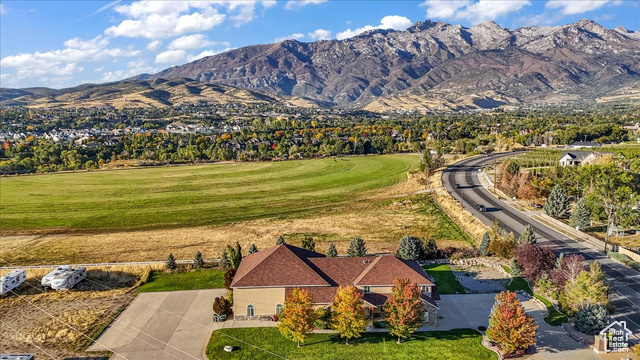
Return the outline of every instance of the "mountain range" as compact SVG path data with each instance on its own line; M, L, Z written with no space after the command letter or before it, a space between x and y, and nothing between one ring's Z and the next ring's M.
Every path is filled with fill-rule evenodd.
M358 107L373 111L490 108L505 104L562 103L578 101L599 102L611 101L628 102L640 100L640 33L622 28L608 29L590 20L583 20L564 26L504 28L491 21L470 27L430 21L419 22L404 31L373 30L345 40L325 40L307 43L291 40L270 44L248 46L197 60L184 65L172 67L155 74L145 74L121 82L102 85L88 85L56 91L1 89L0 104L53 104L82 103L94 99L94 103L114 103L114 98L161 99L152 103L168 106L183 102L218 101L218 95L225 94L225 101L234 101L235 93L244 94L235 100L286 101L292 104L350 107ZM182 89L197 88L194 94L167 88L170 82L178 82ZM214 85L225 91L215 93L208 90Z

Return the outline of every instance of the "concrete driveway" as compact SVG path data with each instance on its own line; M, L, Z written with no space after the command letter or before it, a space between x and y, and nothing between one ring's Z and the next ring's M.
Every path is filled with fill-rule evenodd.
M224 289L209 289L205 290L140 293L134 300L88 350L93 351L109 350L115 352L111 359L126 360L176 360L202 359L202 349L206 344L213 328L213 314L212 305L215 297L223 296L228 292Z
M497 294L491 293L486 294L470 294L448 295L440 295L442 300L438 301L439 305L437 327L428 326L424 326L419 330L424 331L430 331L439 330L444 331L461 328L467 328L476 329L480 326L488 327L488 318L492 307L495 302L495 297Z

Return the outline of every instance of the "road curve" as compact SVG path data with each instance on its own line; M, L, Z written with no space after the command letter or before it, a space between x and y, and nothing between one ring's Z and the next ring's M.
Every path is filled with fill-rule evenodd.
M610 301L617 308L612 317L617 320L625 320L629 329L640 339L640 273L608 258L602 249L595 249L589 244L577 241L562 234L547 226L532 219L529 214L516 210L497 198L480 184L478 177L478 170L502 157L513 155L513 153L500 153L489 156L474 157L457 163L447 168L442 175L443 187L457 200L463 203L463 207L488 226L497 218L509 233L513 231L518 237L528 223L535 227L535 233L539 243L551 245L558 252L562 251L565 255L576 254L582 254L588 261L599 260L606 275L606 281L610 286ZM489 211L479 213L475 208L476 204L484 205ZM460 188L455 188L456 184L460 184Z

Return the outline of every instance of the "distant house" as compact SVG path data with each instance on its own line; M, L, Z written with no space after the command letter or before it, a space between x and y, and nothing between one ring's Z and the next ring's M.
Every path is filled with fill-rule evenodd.
M339 286L353 285L361 291L367 314L371 319L382 316L382 308L390 294L396 278L406 278L420 286L425 310L425 323L433 326L437 325L437 316L439 295L434 281L416 262L403 260L391 255L328 258L324 255L286 244L281 244L244 257L237 271L231 286L233 290L233 307L235 319L254 319L267 318L279 313L284 305L286 296L295 288L302 288L307 290L313 298L316 307L330 308Z
M591 164L599 157L602 156L601 153L588 151L563 151L559 162L562 167L568 166Z
M602 144L597 142L575 142L569 146L573 149L587 148L602 147Z

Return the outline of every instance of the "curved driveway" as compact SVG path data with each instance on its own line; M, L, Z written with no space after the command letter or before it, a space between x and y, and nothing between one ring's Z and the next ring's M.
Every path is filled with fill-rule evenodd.
M475 157L457 163L447 168L442 175L443 186L456 200L464 202L464 207L476 217L489 226L494 219L498 219L508 232L512 231L518 236L527 224L531 224L535 229L536 236L539 242L551 244L556 251L562 251L566 255L575 254L581 254L589 261L596 259L600 262L606 275L606 281L611 286L610 299L617 312L612 316L617 320L625 320L628 326L636 335L640 334L640 273L631 269L608 258L601 249L595 249L591 245L574 240L531 218L530 214L516 210L497 198L480 184L478 177L478 170L502 157L511 155L514 153L501 153L488 156ZM478 212L475 208L475 204L481 204L488 208L488 212ZM456 188L454 184L459 184L461 188Z

